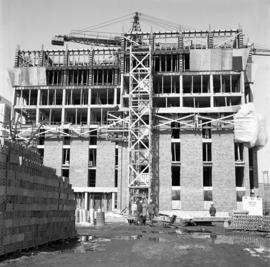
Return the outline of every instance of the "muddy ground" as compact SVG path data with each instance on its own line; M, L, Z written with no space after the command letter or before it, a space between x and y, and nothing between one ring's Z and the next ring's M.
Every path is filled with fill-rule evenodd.
M55 266L59 267L110 266L153 266L157 267L178 266L225 266L236 267L247 266L270 266L270 252L269 237L264 233L243 233L229 232L219 225L213 226L205 226L170 228L165 228L162 226L132 226L122 223L112 223L100 228L79 228L77 233L81 236L77 239L54 243L49 245L43 246L38 249L32 250L18 254L14 254L5 258L0 258L0 267L4 266L13 267L51 267Z

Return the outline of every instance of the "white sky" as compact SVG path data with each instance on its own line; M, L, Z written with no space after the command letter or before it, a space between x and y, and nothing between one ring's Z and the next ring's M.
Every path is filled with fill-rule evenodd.
M43 43L46 49L58 49L50 45L52 36L56 34L67 34L73 29L79 29L138 11L155 17L165 19L190 28L202 29L215 28L236 28L241 25L248 41L259 47L270 47L270 0L107 0L0 0L0 72L13 67L16 46L20 45L21 49L28 50L40 49ZM267 119L269 131L269 145L259 152L260 158L260 175L262 170L270 170L270 86L269 82L270 76L270 57L256 57L255 61L258 67L254 88L255 106ZM131 25L132 17L130 21L118 26L111 26L102 30L106 31L127 31ZM3 74L0 78L0 93L10 99L12 94L6 91Z

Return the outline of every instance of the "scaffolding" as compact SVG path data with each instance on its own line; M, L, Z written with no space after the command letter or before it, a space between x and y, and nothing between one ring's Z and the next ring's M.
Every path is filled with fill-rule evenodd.
M150 195L150 185L152 178L152 97L152 68L151 47L142 47L130 46L130 61L129 84L129 126L128 149L128 170L130 194L130 197L143 190L145 194Z

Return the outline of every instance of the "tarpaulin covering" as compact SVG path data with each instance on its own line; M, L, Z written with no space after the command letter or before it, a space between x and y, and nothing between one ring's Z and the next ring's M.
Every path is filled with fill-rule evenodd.
M227 70L231 70L237 68L237 70L242 70L246 68L247 61L249 52L248 48L239 49L225 48L227 49L221 48L216 48L212 49L194 49L190 50L190 71L210 71Z
M10 79L13 86L31 86L46 85L46 68L44 67L29 67L25 68L23 67L21 68L16 68L9 71Z
M260 114L257 114L255 107L252 103L248 103L241 106L240 110L234 115L234 133L235 141L245 143L250 147L263 147L267 142L267 136L266 129L263 118Z
M197 71L210 70L211 66L210 61L211 63L211 56L210 58L211 53L209 49L205 50L205 49L198 50L192 49L194 50L190 50L190 70L195 71Z

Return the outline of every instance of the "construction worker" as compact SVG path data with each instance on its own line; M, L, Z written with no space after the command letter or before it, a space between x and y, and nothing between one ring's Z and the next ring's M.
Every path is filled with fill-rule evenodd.
M142 224L145 225L146 223L147 212L148 208L147 201L145 198L142 204L142 215L141 213L142 220Z
M137 203L137 220L138 224L141 224L142 222L142 217L141 219L142 211L142 206L143 200L142 202L141 198L138 198Z
M132 201L131 208L131 212L133 216L135 216L137 211L137 205L135 199Z
M212 203L211 206L209 210L210 216L215 216L216 214L216 209Z
M150 200L148 205L148 209L149 219L152 225L153 222L153 220L155 213L155 205L151 199Z

